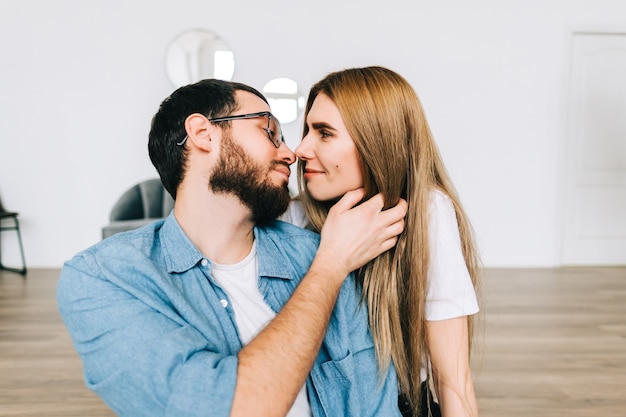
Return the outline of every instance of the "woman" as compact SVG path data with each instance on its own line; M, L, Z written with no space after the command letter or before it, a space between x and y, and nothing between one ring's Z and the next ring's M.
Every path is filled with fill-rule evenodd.
M432 137L419 99L410 84L398 74L381 66L349 69L330 74L311 88L306 108L303 139L295 152L299 158L298 179L301 202L311 229L320 231L331 206L347 191L364 186L367 199L381 191L385 197L385 208L392 207L403 197L409 204L405 230L394 249L378 257L356 272L369 312L370 325L380 369L385 371L392 361L398 373L399 387L405 398L400 405L406 415L427 415L429 408L437 406L429 399L428 381L432 382L443 416L478 416L469 363L473 325L472 315L478 311L475 290L480 262L470 226Z

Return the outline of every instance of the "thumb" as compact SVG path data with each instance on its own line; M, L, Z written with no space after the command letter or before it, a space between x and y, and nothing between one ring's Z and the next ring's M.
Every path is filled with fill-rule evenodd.
M357 188L359 189L352 190L345 193L344 196L331 208L338 212L343 212L349 210L361 201L365 196L365 192L364 188Z

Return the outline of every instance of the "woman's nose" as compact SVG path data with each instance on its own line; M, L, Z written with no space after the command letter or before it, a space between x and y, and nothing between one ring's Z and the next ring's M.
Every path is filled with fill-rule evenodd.
M303 159L303 160L310 159L312 155L312 149L310 145L310 141L308 140L306 135L302 140L300 144L296 147L295 152L298 158Z

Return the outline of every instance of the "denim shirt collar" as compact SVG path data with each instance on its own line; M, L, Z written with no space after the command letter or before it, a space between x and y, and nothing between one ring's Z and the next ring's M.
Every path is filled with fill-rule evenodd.
M168 273L180 274L191 269L204 259L208 260L197 248L181 228L172 211L165 220L159 232L159 238L164 249L165 260ZM254 227L254 233L257 249L259 276L272 277L292 280L296 278L291 275L288 268L283 263L276 261L282 258L275 240L281 238L270 227Z

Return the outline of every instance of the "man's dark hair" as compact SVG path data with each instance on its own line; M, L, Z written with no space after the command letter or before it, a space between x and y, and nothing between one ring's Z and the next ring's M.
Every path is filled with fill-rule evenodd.
M257 90L247 85L235 82L212 79L207 79L177 89L167 98L162 102L157 112L153 117L149 134L148 149L150 158L158 173L165 188L175 200L177 189L185 174L187 158L187 147L176 145L186 137L184 124L187 117L195 113L205 114L208 118L223 117L231 114L239 107L234 94L239 90L250 92L267 102L266 98ZM227 127L230 122L223 122Z

